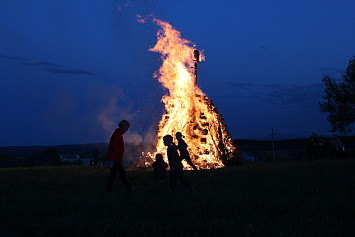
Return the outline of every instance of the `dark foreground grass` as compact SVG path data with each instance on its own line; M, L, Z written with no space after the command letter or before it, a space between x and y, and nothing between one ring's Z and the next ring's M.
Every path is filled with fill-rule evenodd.
M155 182L151 171L143 170L127 171L128 179L140 188L128 196L119 180L115 180L113 193L104 192L105 183L108 176L108 170L103 168L77 167L0 169L0 236L353 236L355 215L355 159L333 161L304 161L270 164L254 164L237 167L202 171L199 175L186 170L186 176L196 188L190 192L179 183L175 193L169 193L168 183Z

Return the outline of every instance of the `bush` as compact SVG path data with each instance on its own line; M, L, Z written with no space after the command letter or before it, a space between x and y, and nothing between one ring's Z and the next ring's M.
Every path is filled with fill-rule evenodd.
M16 167L20 165L20 162L12 156L7 154L8 153L1 153L0 156L0 167L6 168L11 167Z

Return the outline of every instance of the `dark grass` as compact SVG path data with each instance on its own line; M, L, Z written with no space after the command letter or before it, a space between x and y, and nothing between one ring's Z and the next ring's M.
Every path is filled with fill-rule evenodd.
M270 164L252 164L243 166L203 171L198 175L191 171L185 171L186 177L196 186L193 191L188 190L178 183L177 192L169 193L168 182L160 183L153 179L152 171L142 170L127 171L127 175L132 184L140 186L134 193L127 194L119 180L115 180L113 194L104 191L108 170L103 168L77 167L57 167L0 169L0 223L1 227L0 236L352 236L355 231L355 159L345 160L301 161Z

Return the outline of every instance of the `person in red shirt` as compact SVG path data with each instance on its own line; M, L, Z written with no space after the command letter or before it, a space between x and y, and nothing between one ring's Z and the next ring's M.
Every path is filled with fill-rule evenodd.
M110 168L110 174L107 183L106 191L112 192L112 187L114 180L118 173L122 183L128 191L133 191L137 187L132 187L126 177L126 173L122 165L122 161L125 148L124 144L123 135L128 129L130 127L130 123L126 120L122 120L118 125L118 127L111 136L109 144L106 158L105 167Z

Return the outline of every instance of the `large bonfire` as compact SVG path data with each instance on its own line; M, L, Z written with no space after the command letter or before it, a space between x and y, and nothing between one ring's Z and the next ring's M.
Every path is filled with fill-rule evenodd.
M161 28L157 34L158 40L156 44L150 51L159 52L162 56L163 63L156 76L161 84L169 90L169 94L163 96L162 101L165 106L165 111L159 124L156 131L157 139L156 149L153 154L149 153L144 155L144 166L150 165L153 161L154 154L159 153L163 154L164 159L167 160L166 153L166 148L163 143L163 136L170 134L174 137L176 132L182 132L185 141L188 145L188 150L194 164L201 169L217 168L221 167L232 158L236 150L228 133L222 117L217 111L211 100L197 87L195 75L193 69L197 70L196 66L198 61L205 60L203 55L194 55L195 47L190 41L182 38L180 32L176 30L168 23L160 20L153 19ZM190 168L185 162L184 164L185 170Z

